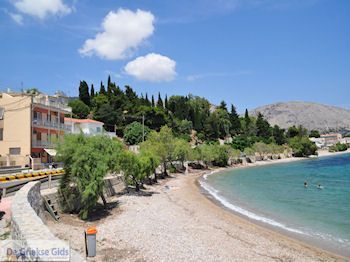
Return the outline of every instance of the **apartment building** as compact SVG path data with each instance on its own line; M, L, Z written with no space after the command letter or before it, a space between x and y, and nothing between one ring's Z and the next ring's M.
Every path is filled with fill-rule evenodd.
M54 145L62 138L64 134L69 128L64 121L65 114L71 114L71 108L67 106L68 100L67 98L59 94L52 96L41 94L32 95L23 93L0 93L0 166L8 165L15 166L29 166L33 163L50 163L55 154Z

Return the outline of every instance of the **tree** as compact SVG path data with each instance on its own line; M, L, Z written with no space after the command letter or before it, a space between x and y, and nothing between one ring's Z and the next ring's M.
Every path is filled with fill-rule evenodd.
M124 181L127 186L131 185L135 186L135 189L137 193L140 189L140 184L141 186L143 180L147 175L145 166L142 166L142 164L139 157L135 154L129 151L125 151L121 154L120 159L120 165L122 172L123 170Z
M79 90L79 99L87 105L89 106L90 104L90 97L88 84L84 81L80 81Z
M90 100L91 98L92 100L95 95L94 85L92 83L91 87Z
M151 101L151 106L154 107L155 107L155 104L154 97L152 94Z
M65 173L60 180L59 189L60 195L63 196L62 203L65 211L72 212L78 212L81 219L87 219L90 213L96 205L100 196L106 208L107 203L103 194L104 180L105 175L109 172L113 172L119 169L118 163L122 150L122 146L119 142L112 140L106 136L99 136L87 137L82 134L77 135L67 135L63 142L59 143L57 149L57 159L64 163ZM78 200L79 206L74 205Z
M106 95L106 91L105 87L102 82L102 80L100 84L100 89L99 94L101 94Z
M86 119L90 112L90 109L85 103L80 100L76 99L69 102L68 105L72 108L72 112L73 118Z
M218 108L222 109L223 110L227 111L227 105L225 101L221 101L221 102Z
M165 96L164 105L165 109L169 110L168 109L168 100L167 95Z
M244 127L249 128L251 121L250 117L249 116L248 110L246 108L245 113L244 119L245 125L246 126Z
M263 116L259 111L258 116L256 121L257 135L257 136L263 138L265 142L271 136L271 132L270 125L264 118Z
M272 134L276 143L279 145L285 144L287 142L285 134L285 130L280 128L278 125L274 125L274 126L272 130Z
M312 137L316 138L320 138L320 134L318 130L311 130L309 135L310 139Z
M337 152L346 151L348 148L346 144L342 144L339 142L337 143L336 144L329 147L329 152Z
M145 105L147 106L151 106L151 102L149 100L148 95L146 92L145 101Z
M315 144L311 141L310 141L308 137L304 136L302 137L296 136L294 137L289 139L289 144L293 151L293 155L296 157L307 157L311 155L316 155L317 153L317 148Z
M135 121L135 122L132 123L126 126L124 130L124 141L129 144L132 145L138 144L142 142L144 137L145 139L147 135L150 131L150 129L146 126L144 126L140 123Z
M241 128L241 124L240 122L239 115L237 113L236 109L234 105L231 105L231 111L229 116L231 125L231 133L232 135L236 135L240 132Z
M175 140L172 131L169 127L165 126L164 126L159 130L161 131L157 132L153 131L149 133L147 141L141 144L141 151L143 149L142 148L146 148L158 156L159 159L163 166L164 174L165 175L167 175L167 164L171 161L173 160L174 156Z
M183 169L184 167L184 161L187 160L190 155L191 149L191 148L188 142L182 139L176 139L175 141L174 156L174 160L180 161L182 165Z
M160 108L164 108L163 102L161 96L159 92L158 94L157 107Z

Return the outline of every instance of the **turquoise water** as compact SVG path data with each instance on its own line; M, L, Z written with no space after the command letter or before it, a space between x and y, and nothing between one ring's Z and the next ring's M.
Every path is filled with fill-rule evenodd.
M289 232L304 239L309 239L315 243L343 255L350 256L350 154L340 155L280 164L231 170L229 171L208 176L200 183L213 196L228 208L252 219ZM308 181L308 187L304 188L304 181ZM317 189L318 184L322 185L323 189Z

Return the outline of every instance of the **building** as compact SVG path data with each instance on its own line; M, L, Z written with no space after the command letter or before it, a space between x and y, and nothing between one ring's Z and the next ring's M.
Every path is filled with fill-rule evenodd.
M100 135L105 132L104 131L103 127L105 123L90 119L83 119L65 118L64 121L65 123L68 127L69 133L78 134L82 132L84 134L90 136L96 135Z
M316 138L312 137L309 139L316 144L315 145L317 146L317 148L321 149L326 147L326 139L321 137L320 138Z
M338 133L331 133L329 134L322 134L321 137L322 138L325 140L325 147L328 147L334 145L339 142L341 141L342 137L342 135Z
M9 93L0 93L0 166L26 166L24 165L33 166L37 164L52 162L52 158L55 154L54 146L56 142L60 140L69 127L65 124L64 119L65 114L71 114L71 108L67 106L68 100L65 96L58 94L52 96L41 94Z

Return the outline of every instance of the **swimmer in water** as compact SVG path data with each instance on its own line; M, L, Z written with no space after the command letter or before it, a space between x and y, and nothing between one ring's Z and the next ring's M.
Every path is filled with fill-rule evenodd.
M304 183L304 187L307 188L308 186L308 184L306 180Z
M323 188L319 183L317 186L318 189L323 189Z

